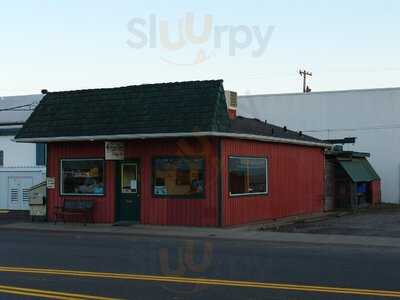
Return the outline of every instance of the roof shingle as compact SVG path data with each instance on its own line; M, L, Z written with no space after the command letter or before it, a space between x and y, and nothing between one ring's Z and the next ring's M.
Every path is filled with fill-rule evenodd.
M222 80L211 80L209 81L195 81L155 84L148 84L116 88L53 92L47 94L36 108L17 135L15 139L35 139L88 137L145 134L191 133L196 132L231 133L255 135L266 137L274 137L297 141L321 143L320 140L253 119L238 117L233 120L229 119Z
M230 131L234 133L238 133L258 135L285 139L289 139L302 141L309 142L321 143L322 141L316 138L303 134L299 132L293 131L286 128L277 126L269 123L263 122L257 119L253 119L239 116L230 121Z
M16 137L17 139L26 138L64 137L129 134L164 133L206 131L223 131L229 124L224 95L222 80L196 81L172 83L138 85L117 88L85 90L49 93L46 95L27 121Z

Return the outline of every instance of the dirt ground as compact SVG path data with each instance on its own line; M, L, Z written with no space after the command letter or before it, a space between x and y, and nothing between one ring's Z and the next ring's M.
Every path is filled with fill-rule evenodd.
M400 209L392 210L381 209L383 210L368 210L350 214L344 215L340 217L334 216L328 217L327 219L314 222L306 222L283 226L273 231L305 233L326 234L334 234L353 235L370 236L393 237L400 237Z

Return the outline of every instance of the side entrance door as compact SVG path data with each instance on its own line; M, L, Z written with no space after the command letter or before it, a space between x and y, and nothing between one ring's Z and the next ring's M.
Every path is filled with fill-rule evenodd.
M140 222L140 190L139 165L138 161L123 161L117 162L116 185L116 221L123 221Z
M328 160L327 159L325 166L325 205L324 210L327 211L331 211L335 209L335 166L333 162Z

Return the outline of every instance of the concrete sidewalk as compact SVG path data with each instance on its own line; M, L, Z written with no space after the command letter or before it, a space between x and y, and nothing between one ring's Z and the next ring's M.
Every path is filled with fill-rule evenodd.
M400 248L400 238L392 238L368 236L337 235L333 234L314 234L298 233L270 232L257 230L253 228L244 227L238 228L209 228L187 227L163 226L140 225L122 226L113 226L106 224L91 224L84 226L81 224L68 224L38 223L20 222L0 225L0 230L16 230L46 232L59 232L88 233L114 235L157 237L169 237L191 239L216 239L238 241L280 242L281 243L305 243L331 245L344 245L390 247Z

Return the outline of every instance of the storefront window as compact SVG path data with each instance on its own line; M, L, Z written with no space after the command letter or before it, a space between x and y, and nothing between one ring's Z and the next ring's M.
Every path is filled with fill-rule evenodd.
M159 196L181 196L198 197L204 195L204 159L200 158L180 157L170 157L166 158L158 158L154 159L153 164L154 168L153 173L153 194Z
M229 189L230 195L238 195L261 194L265 194L268 192L267 177L267 159L265 158L232 157L229 157Z
M104 171L103 167L104 163L102 159L73 159L69 160L61 160L61 193L64 195L104 195Z

